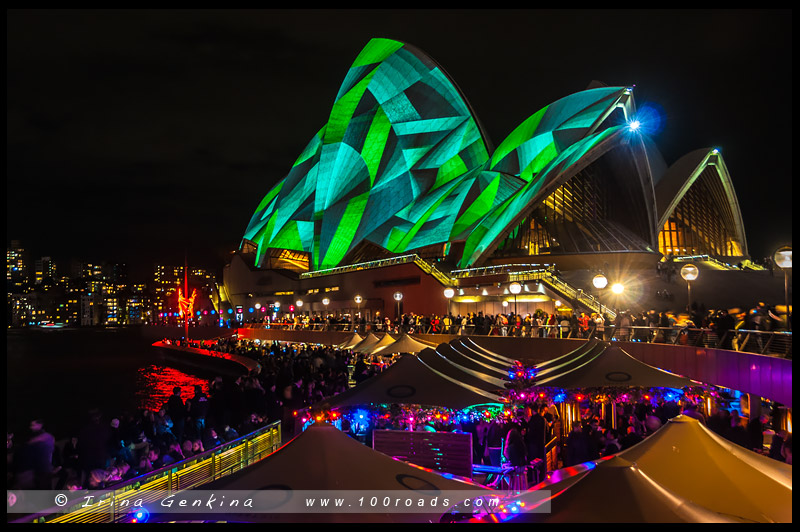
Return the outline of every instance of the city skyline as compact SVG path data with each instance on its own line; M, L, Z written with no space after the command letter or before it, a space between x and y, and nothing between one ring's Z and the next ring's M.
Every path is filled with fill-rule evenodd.
M661 130L653 135L668 164L697 148L718 147L724 154L741 206L751 257L759 259L791 240L791 159L784 157L791 139L788 122L772 111L752 111L752 99L791 103L791 18L786 11L643 11L468 11L233 11L9 11L7 239L21 239L35 257L95 257L129 264L132 272L149 272L154 262L181 263L188 254L189 262L218 270L238 244L259 199L241 191L254 189L260 193L284 177L310 137L328 117L331 100L358 51L373 37L392 37L425 50L456 81L495 145L526 117L560 97L586 88L591 81L633 86L638 109L648 104L660 110ZM302 101L302 114L290 113ZM489 39L503 29L503 39Z

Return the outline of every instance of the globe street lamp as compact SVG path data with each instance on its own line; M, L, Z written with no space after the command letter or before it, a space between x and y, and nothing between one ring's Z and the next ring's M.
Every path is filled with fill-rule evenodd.
M594 287L600 290L604 289L608 285L608 280L605 275L601 273L594 276L592 280L592 283Z
M687 312L689 312L691 307L691 281L696 280L699 275L699 269L693 264L690 263L683 266L680 271L680 274L683 279L687 281L687 292L688 296L687 305Z
M455 290L449 287L444 290L444 295L447 299L448 303L447 311L449 316L451 313L451 307L450 303L452 298L455 294Z
M328 317L327 308L330 303L330 298L326 297L322 299L322 302L324 306L324 329L322 330L327 330L328 326Z
M357 305L357 315L360 319L360 305L363 300L362 296L358 295L356 295L354 299ZM354 320L354 330L358 330L358 328L355 324L355 318Z
M773 256L773 262L784 271L785 283L785 287L786 322L787 328L789 331L791 326L788 295L788 273L792 268L792 248L789 246L785 246L777 249Z
M402 301L403 297L403 293L398 291L393 294L393 297L396 302L396 315L398 319L400 315L400 302Z
M598 302L600 306L600 314L603 314L603 308L602 303L600 299L600 292L607 287L608 283L608 279L604 274L600 273L593 277L592 281L592 285L598 290Z
M514 300L515 304L514 307L514 311L515 317L517 314L517 295L522 291L522 286L517 282L512 282L509 286L509 290L514 296Z

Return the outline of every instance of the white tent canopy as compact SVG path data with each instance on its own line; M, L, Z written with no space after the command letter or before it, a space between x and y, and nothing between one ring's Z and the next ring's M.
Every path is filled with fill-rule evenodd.
M608 460L597 461L594 466L564 480L552 483L545 482L538 485L532 490L506 502L506 507L522 502L528 502L521 513L509 522L562 523L718 523L743 522L743 520L711 511L672 492L656 482L631 461L616 456ZM550 511L543 511L547 507L539 507L541 490L549 491Z
M385 349L396 341L391 335L385 334L378 342L374 344L366 350L361 351L361 352L372 355L375 354L379 354L383 352L386 354L390 354L392 352L386 352Z
M685 498L714 511L758 522L792 522L792 466L763 456L725 440L695 419L681 415L672 419L654 434L638 444L618 454L636 465L655 481Z
M328 398L316 404L312 408L330 409L339 407L374 404L416 404L461 409L477 404L500 403L500 396L478 387L467 385L430 367L415 355L407 354L381 372L344 392Z
M400 353L417 353L429 347L435 347L430 344L421 341L407 334L404 334L394 342L386 347L373 353L386 355Z
M408 492L408 497L421 492L471 491L488 493L487 489L466 479L446 478L441 474L394 459L360 443L330 425L314 424L276 452L250 467L198 488L204 491L253 491L277 489L293 492L304 490L347 491L367 497L370 493L385 490ZM310 513L304 515L274 513L230 514L229 519L253 522L300 521L323 522L333 521L388 522L419 522L438 521L443 512L439 510L428 514L403 512L359 514L347 513L318 514Z
M377 336L370 332L363 340L356 345L351 348L352 351L365 354L368 353L370 349L376 345L380 340Z
M356 332L354 332L351 337L346 340L340 344L337 345L336 348L341 349L351 349L364 339Z

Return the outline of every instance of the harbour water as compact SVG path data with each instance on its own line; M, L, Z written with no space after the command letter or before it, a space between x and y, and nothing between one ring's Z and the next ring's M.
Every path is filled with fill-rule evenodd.
M215 376L215 372L182 365L172 358L166 358L162 351L151 346L152 340L147 338L136 328L96 329L47 329L7 330L7 430L22 436L31 419L42 418L46 429L58 438L68 437L79 429L91 408L99 408L107 419L126 411L134 412L142 408L157 409L165 402L176 385L183 387L183 397L192 396L194 384L201 384L207 392L209 380Z

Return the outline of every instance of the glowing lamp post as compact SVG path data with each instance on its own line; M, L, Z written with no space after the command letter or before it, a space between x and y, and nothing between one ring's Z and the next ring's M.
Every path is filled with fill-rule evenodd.
M593 277L592 282L593 285L596 289L601 290L605 288L608 284L608 280L604 274L598 274Z
M683 279L687 281L687 294L688 298L687 303L687 312L690 311L691 303L691 282L697 279L699 275L699 269L695 265L690 263L683 266L680 271L680 274Z
M517 296L522 290L522 286L517 282L512 282L509 286L509 290L514 296L514 311L515 317L517 314Z
M356 295L354 299L354 300L357 305L357 315L360 319L360 304L361 304L363 300L362 296L358 295ZM357 326L355 326L355 318L354 320L354 330L357 330Z
M449 287L445 289L443 293L447 300L448 304L447 308L448 314L449 316L451 313L451 299L454 297L455 293L455 289Z
M400 313L400 302L402 301L403 297L403 293L398 291L393 294L393 297L396 303L396 315L399 319Z
M788 271L792 269L792 248L789 246L785 246L778 249L773 256L773 262L784 271L785 283L785 295L786 317L787 329L790 329L791 324L790 319L790 310L788 296Z
M326 297L322 299L322 302L324 306L324 330L327 330L328 326L328 313L327 309L329 304L330 304L330 298Z
M607 287L608 283L608 278L603 274L601 273L594 276L592 280L592 284L598 291L598 301L600 308L600 313L603 314L603 308L602 303L600 299L600 292Z

